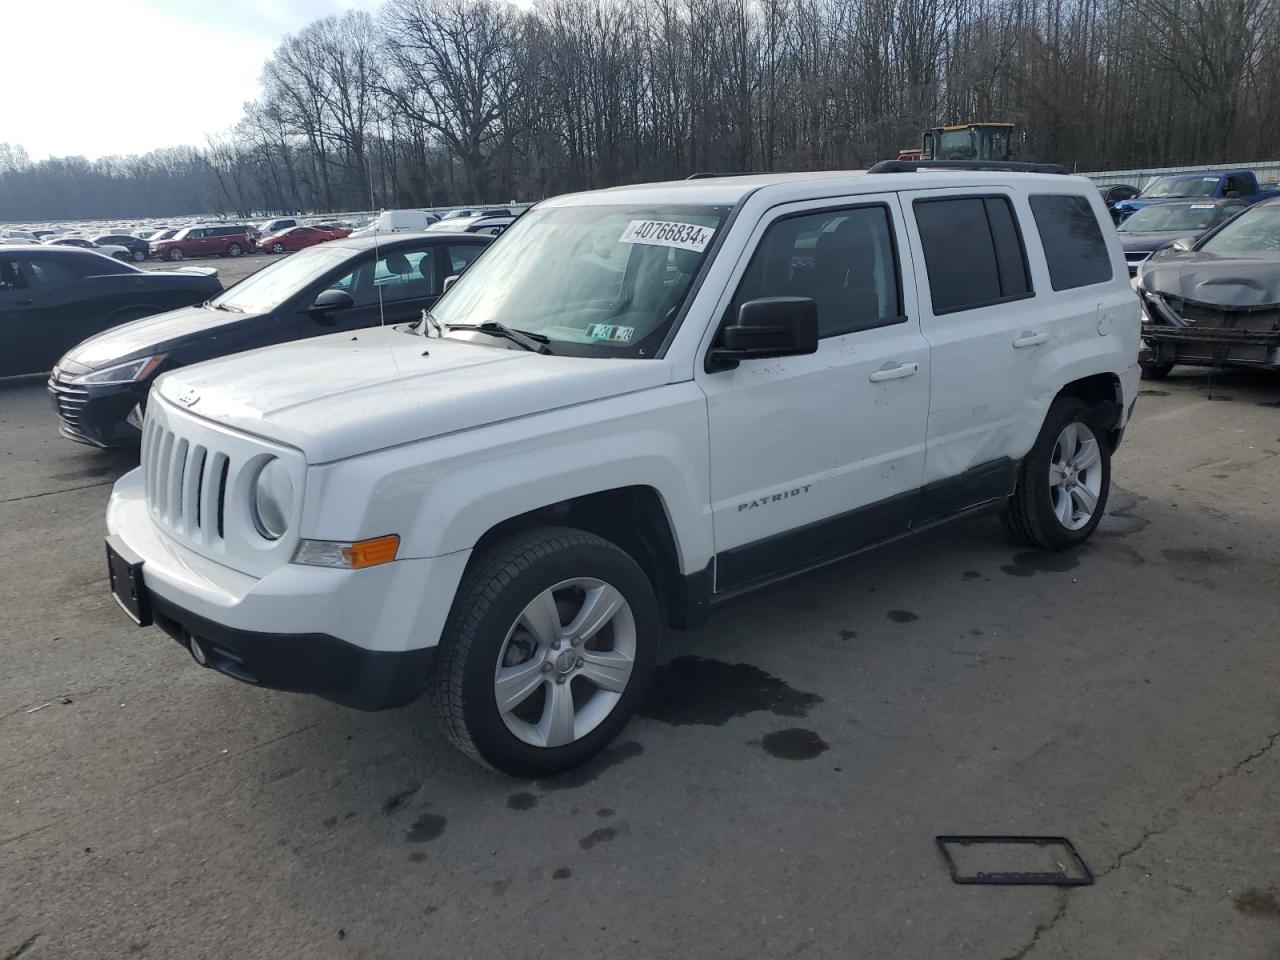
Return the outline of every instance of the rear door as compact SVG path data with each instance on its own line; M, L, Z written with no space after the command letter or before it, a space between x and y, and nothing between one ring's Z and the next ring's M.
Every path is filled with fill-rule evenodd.
M1006 188L983 187L908 192L902 195L912 256L916 264L922 331L930 346L931 370L924 480L928 493L921 505L921 523L1010 491L1014 462L1026 453L1028 429L1033 439L1040 423L1030 424L1027 399L1039 365L1050 350L1056 331L1039 310L1018 213L1030 221L1025 201Z

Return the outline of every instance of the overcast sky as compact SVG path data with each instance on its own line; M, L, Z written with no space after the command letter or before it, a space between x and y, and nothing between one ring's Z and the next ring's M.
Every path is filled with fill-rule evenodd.
M0 109L0 140L23 145L33 159L66 155L100 156L143 152L160 147L204 143L206 134L223 130L238 120L243 102L256 97L262 64L285 35L320 17L350 8L377 9L378 0L0 0L0 61L8 92Z

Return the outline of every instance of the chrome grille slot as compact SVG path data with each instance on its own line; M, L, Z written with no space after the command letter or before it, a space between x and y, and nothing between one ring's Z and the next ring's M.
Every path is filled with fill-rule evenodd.
M290 535L274 542L264 539L252 521L246 504L232 504L228 498L245 498L254 468L268 457L276 457L289 467L296 490L301 490L305 477L305 461L298 450L245 434L187 412L153 392L142 428L141 462L144 498L153 523L186 548L246 574L262 576L289 562L296 544L301 506L295 507Z

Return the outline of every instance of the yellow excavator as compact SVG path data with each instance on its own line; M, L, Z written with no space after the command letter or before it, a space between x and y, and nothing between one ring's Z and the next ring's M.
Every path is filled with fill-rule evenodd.
M923 131L921 147L899 151L897 160L954 160L1009 161L1011 147L1016 131L1016 123L999 121L983 121L974 123L939 126Z

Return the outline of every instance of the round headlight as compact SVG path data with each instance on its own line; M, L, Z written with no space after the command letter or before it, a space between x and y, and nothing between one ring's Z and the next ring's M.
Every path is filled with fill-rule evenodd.
M270 458L258 471L253 490L253 518L258 531L264 538L271 540L279 539L287 531L293 508L294 491L292 481L284 464L278 458Z

